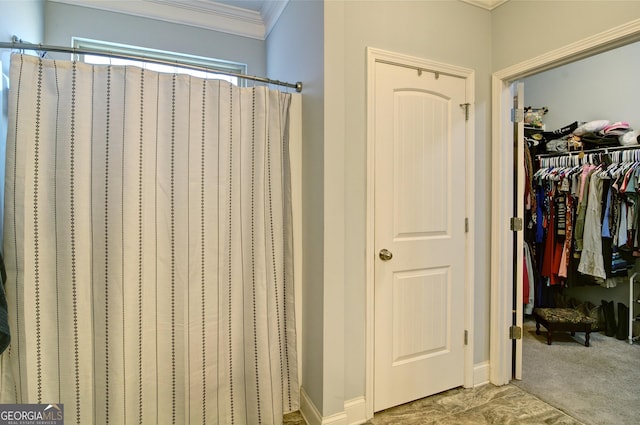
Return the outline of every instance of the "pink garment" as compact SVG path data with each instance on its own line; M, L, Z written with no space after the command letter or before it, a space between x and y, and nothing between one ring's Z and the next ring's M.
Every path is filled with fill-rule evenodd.
M580 204L583 200L584 187L585 187L586 180L591 171L596 168L596 166L591 164L588 164L583 166L582 170L580 186L578 200L578 204Z
M633 169L628 170L625 175L621 186L619 192L621 193L625 193L628 183L630 177L634 170Z

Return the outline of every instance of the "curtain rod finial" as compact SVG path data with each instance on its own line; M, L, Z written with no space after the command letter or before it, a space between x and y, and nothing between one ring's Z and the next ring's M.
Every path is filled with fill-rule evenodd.
M302 93L302 86L303 88L302 82L297 82L295 85L296 92L300 93L301 91Z

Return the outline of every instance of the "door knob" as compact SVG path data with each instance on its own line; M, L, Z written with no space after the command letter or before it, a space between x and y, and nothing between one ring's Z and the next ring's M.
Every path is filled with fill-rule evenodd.
M393 255L390 251L386 249L382 249L379 253L379 255L380 259L384 261L388 261L392 259Z

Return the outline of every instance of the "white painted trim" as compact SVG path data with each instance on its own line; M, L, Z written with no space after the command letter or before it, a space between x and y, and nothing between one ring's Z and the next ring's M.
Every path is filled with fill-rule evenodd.
M478 387L490 383L490 368L489 361L485 361L478 364L474 365L473 378L473 387Z
M513 200L507 205L509 197L513 198L513 180L508 177L513 168L513 159L505 149L505 141L509 132L509 105L505 98L510 82L636 41L640 40L640 18L624 24L496 72L492 75L492 136L492 228L491 286L490 375L491 384L500 385L508 383L511 378L511 364L512 358L511 343L508 337L513 288L512 283L513 264L512 247L512 233L508 230L510 214L513 210Z
M277 22L280 16L288 4L289 0L270 0L268 1L264 1L261 11L261 16L264 23L265 30L264 31L264 39L266 39Z
M356 425L365 423L367 421L364 397L358 397L344 402L344 411L332 415L327 417L322 417L318 410L303 388L301 388L301 395L300 412L308 425Z
M514 65L496 72L493 74L496 78L505 82L511 81L531 75L568 63L606 51L636 41L640 40L640 19L636 19L632 21L578 41Z
M466 144L465 148L466 156L465 170L466 174L466 217L468 221L468 231L466 235L465 258L466 262L465 273L464 325L467 332L467 341L464 364L464 387L469 388L474 385L473 374L475 331L474 311L475 293L475 190L475 71L468 69L460 71L457 75L466 77L466 100L469 104L469 114L466 123Z
M345 411L347 419L347 424L352 425L364 424L368 420L366 412L366 406L365 397L363 396L345 402Z
M343 411L344 412L339 412L327 417L323 417L322 420L321 425L347 425L347 416L345 412Z
M321 415L311 399L302 387L300 390L300 412L303 417L305 421L308 425L322 425L322 415Z
M516 125L509 122L510 133L512 142L510 146L522 146L519 149L515 150L514 155L517 166L512 163L512 168L514 175L513 180L518 179L517 193L523 196L517 196L512 201L511 206L516 205L516 217L524 218L525 169L524 140L524 121L517 123L517 134L514 131ZM519 300L523 300L523 293L524 231L516 232L516 250L513 256L516 270L515 275L515 292L512 299ZM515 362L513 368L513 378L518 379L522 379L522 357L523 339L515 340ZM517 97L517 109L524 109L526 103L524 97L524 84L520 82L510 86L509 90L510 98ZM523 324L524 307L522 302L517 302L515 308L515 326L522 328Z
M460 0L460 1L479 7L490 11L507 2L509 0Z
M365 295L365 411L367 419L373 418L374 406L373 402L374 390L374 265L375 256L374 249L374 141L373 137L375 124L372 118L375 114L372 95L375 89L375 60L383 60L396 63L424 68L456 76L467 80L466 89L467 102L470 103L469 118L467 122L466 157L465 171L467 169L466 182L467 187L466 200L466 216L469 220L469 230L466 241L465 280L465 312L464 323L469 335L468 344L465 348L464 361L464 387L474 386L473 360L474 350L474 263L475 187L474 183L475 161L474 143L475 139L474 113L475 95L475 71L470 69L369 47L366 51L367 57L367 89L366 93L367 113L367 177L366 200L366 239L365 256L366 260L365 277L366 286Z
M374 413L374 372L375 368L374 359L374 318L375 304L373 283L375 276L375 260L374 241L375 226L374 217L375 203L373 182L375 169L374 140L375 123L373 118L375 114L375 107L372 96L375 90L375 62L377 51L368 47L366 51L367 56L366 77L367 90L365 94L367 110L366 123L366 139L367 143L366 152L366 171L367 175L366 184L365 251L365 372L365 406L367 418L372 418Z
M363 424L373 417L367 414L367 404L364 396L345 401L344 406L344 412L340 412L328 417L322 417L318 410L302 387L301 389L301 399L300 412L308 425L358 425ZM478 387L489 383L489 361L473 365L473 387Z
M512 253L512 234L509 230L509 222L513 209L513 204L507 202L512 199L512 179L508 180L512 174L512 147L503 140L509 134L507 128L508 118L501 115L507 113L510 107L505 98L508 93L508 84L497 80L495 76L493 77L492 110L493 121L492 128L493 140L492 153L492 175L491 260L491 272L490 321L491 325L490 338L490 360L491 368L490 379L493 384L500 385L508 383L511 377L511 343L507 334L511 319L512 287L511 283L513 258Z
M302 260L303 254L302 231L302 120L302 94L292 92L291 99L289 123L289 147L291 182L292 219L293 233L294 267L294 286L295 310L297 362L298 374L298 383L302 382L303 359L302 352L302 324L303 319L302 310Z
M193 0L184 0L178 1L158 0L115 1L103 0L49 0L49 1L125 14L202 28L261 40L265 40L267 36L290 0L274 0L266 2L260 12L231 6L213 1Z

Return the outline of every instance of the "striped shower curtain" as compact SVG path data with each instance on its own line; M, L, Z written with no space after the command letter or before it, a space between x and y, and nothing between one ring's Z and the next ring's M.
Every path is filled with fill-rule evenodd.
M295 341L290 186L288 151L288 111L291 95L263 87L241 88L216 80L205 80L185 75L163 74L133 67L92 65L16 54L12 56L5 195L4 252L8 278L6 284L12 343L2 358L1 403L63 403L67 424L281 424L283 413L299 408Z

